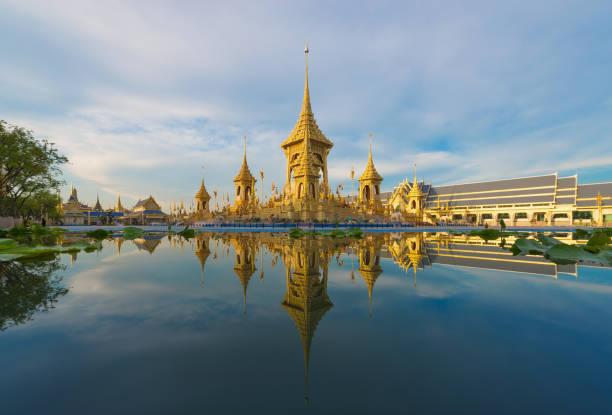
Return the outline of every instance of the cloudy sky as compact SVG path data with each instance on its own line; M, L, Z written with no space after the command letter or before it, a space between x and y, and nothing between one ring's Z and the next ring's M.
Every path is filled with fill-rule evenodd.
M309 40L310 90L314 114L322 130L335 144L329 158L331 185L350 189L349 171L353 164L360 175L367 159L368 133L373 132L375 166L385 178L382 189L389 190L406 176L411 177L415 161L420 179L441 184L558 172L567 176L578 172L580 182L612 181L612 5L611 1L524 1L305 2L103 1L44 2L4 0L0 5L0 119L31 129L37 136L51 139L70 159L64 179L77 185L81 201L92 203L98 191L103 205L111 206L120 192L125 205L130 206L139 198L153 194L166 210L173 200L191 201L199 186L203 164L208 191L230 192L242 158L242 135L248 136L248 158L252 173L264 168L266 192L284 180L284 157L279 146L293 128L301 106L304 74L304 41Z

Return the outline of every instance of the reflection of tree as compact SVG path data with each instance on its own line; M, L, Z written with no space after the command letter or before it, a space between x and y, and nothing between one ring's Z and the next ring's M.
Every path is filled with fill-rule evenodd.
M33 318L34 313L40 311L47 311L53 308L59 297L65 295L69 290L60 285L62 279L56 272L65 268L59 261L55 259L51 261L18 263L20 262L10 262L0 263L0 332L10 327L25 323Z

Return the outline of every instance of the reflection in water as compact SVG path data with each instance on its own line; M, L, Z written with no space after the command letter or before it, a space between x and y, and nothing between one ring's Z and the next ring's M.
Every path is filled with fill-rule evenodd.
M334 307L327 293L327 284L329 260L331 252L325 249L314 239L301 239L295 241L284 250L284 261L286 269L286 293L281 305L293 320L299 332L303 348L305 377L305 398L308 402L308 377L310 348L316 327L327 311Z
M10 327L25 323L32 319L35 312L46 311L53 308L59 297L64 295L69 291L60 285L62 278L56 274L65 268L57 259L44 262L6 262L0 263L0 332Z
M372 318L372 297L374 285L377 279L383 272L383 271L380 265L380 251L384 241L384 237L380 234L374 234L374 235L366 237L357 244L357 248L359 257L359 267L358 272L361 274L365 281L368 289L369 303L369 317Z
M211 256L215 265L218 258L228 258L227 269L231 266L241 284L243 300L243 315L247 314L247 294L249 282L258 270L259 280L264 282L264 252L270 262L266 270L271 283L266 282L266 286L274 286L275 264L284 265L285 276L284 297L275 299L294 322L302 344L305 384L305 401L309 401L308 383L311 347L317 326L335 305L328 292L329 263L335 258L339 269L350 254L351 263L350 278L353 285L356 271L366 284L369 303L369 318L373 317L375 305L374 288L383 275L383 266L396 266L410 276L408 290L413 291L412 286L417 287L417 274L436 264L525 273L557 277L558 273L566 273L577 276L576 265L557 265L540 256L514 256L495 242L487 242L478 237L445 233L372 233L359 240L330 238L321 236L292 239L285 233L204 233L189 241L177 236L153 235L149 235L130 241L137 249L131 250L148 261L149 254L161 255L170 251L159 248L163 244L188 253L187 258L194 259L189 252L190 246L201 266L201 283L204 287L206 263ZM0 264L0 330L29 321L35 312L52 308L58 298L68 291L59 285L61 280L55 275L62 267L56 259L50 262ZM118 257L129 242L115 237L114 243ZM331 319L341 312L342 296L332 292L337 308ZM231 295L239 295L235 277L229 275L231 284L235 284ZM365 312L365 289L359 294L364 301L362 306ZM513 237L507 237L506 246L512 246ZM348 263L341 274L348 278ZM251 298L257 287L251 286ZM383 312L379 298L379 313ZM70 262L77 261L74 253ZM327 325L333 325L328 316ZM252 323L240 317L241 322ZM325 335L319 331L320 339ZM209 261L209 270L213 267Z

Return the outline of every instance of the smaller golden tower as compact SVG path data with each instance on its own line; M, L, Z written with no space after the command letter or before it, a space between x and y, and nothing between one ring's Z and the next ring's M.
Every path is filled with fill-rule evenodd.
M367 211L379 211L383 208L380 199L380 185L384 179L376 170L372 160L372 133L370 133L370 148L368 161L365 170L358 180L359 182L359 202Z
M257 181L250 171L248 165L246 155L246 136L244 136L244 152L242 165L239 172L233 181L235 185L235 202L231 213L244 213L245 211L254 200L254 189L256 181Z
M116 204L114 211L117 212L125 212L125 208L122 205L120 197L120 194L118 194L118 196Z
M197 204L197 213L206 215L210 213L209 202L211 198L206 189L204 181L204 177L202 177L201 187L196 194L195 197Z
M416 163L414 164L415 168L414 183L410 186L410 190L408 193L408 207L406 211L409 215L413 216L415 220L421 221L423 216L423 194L420 186L417 181L416 168Z

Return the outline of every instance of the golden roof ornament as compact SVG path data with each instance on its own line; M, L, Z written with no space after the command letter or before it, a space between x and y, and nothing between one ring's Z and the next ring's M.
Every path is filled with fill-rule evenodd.
M246 136L247 135L243 136L244 144L244 151L243 160L241 168L239 172L233 181L236 182L255 182L256 180L250 171L248 165L246 155Z
M372 133L369 134L370 140L370 145L369 156L366 168L363 173L358 180L361 181L371 180L374 181L380 181L384 180L376 170L373 163L372 158Z
M418 184L417 180L416 167L416 162L414 165L415 170L414 181L413 185L412 185L410 190L409 195L416 196L422 196L422 192Z

